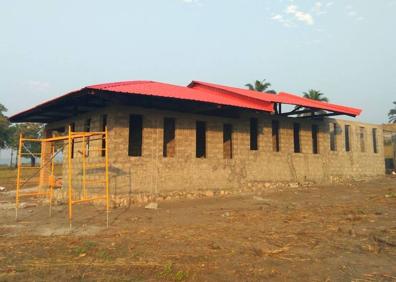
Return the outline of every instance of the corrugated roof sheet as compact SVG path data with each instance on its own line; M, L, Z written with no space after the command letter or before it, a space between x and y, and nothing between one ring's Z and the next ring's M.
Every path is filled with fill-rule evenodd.
M195 89L205 90L210 91L210 90L219 92L220 91L231 93L237 95L249 97L262 101L285 104L294 105L303 107L319 109L334 112L355 116L359 115L361 113L361 109L343 106L314 100L283 92L277 94L261 93L254 91L233 87L198 81L192 81L188 87Z
M187 87L152 81L126 81L122 82L108 83L88 86L43 103L28 110L26 110L11 117L10 120L16 120L20 121L25 120L27 116L43 110L49 105L53 104L73 96L79 97L84 92L81 90L93 90L108 91L114 93L119 93L129 95L141 95L167 98L181 100L186 100L243 108L269 112L274 111L274 103L287 104L303 107L329 111L338 114L344 114L352 116L356 116L362 113L360 109L307 99L299 96L283 92L276 94L262 93L254 91L233 87L198 81L192 81Z
M211 103L221 105L233 106L238 107L271 112L273 111L273 107L272 103L264 100L260 101L254 100L244 96L235 97L235 95L220 95L207 91L169 84L151 81L125 81L127 82L108 83L89 86L85 87L88 89L102 90L128 94L135 94L156 96L195 101Z

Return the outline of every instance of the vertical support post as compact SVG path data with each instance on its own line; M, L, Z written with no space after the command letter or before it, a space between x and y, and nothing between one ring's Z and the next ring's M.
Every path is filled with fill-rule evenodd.
M41 149L40 156L40 174L39 178L38 191L40 192L43 190L46 183L45 182L45 177L43 167L44 169L44 163L47 162L46 157L47 157L46 152L46 143L48 142L42 141L40 143L40 151Z
M158 176L159 172L158 163L158 147L159 139L158 135L159 122L159 118L156 118L156 124L155 128L156 132L155 141L156 145L155 143L155 187L154 191L155 193L155 197L159 196L158 195Z
M109 163L108 144L109 144L108 139L108 130L106 125L105 130L105 135L104 133L105 142L105 173L106 197L106 205L107 223L107 229L109 226L109 199L109 171L108 167Z
M82 178L83 199L87 199L86 184L86 144L85 135L83 135L82 140L82 155L83 159Z
M18 154L17 173L16 192L16 202L15 213L15 217L16 221L18 220L18 216L19 198L20 181L21 175L21 160L22 142L23 142L22 138L23 138L22 134L20 134L19 139Z
M51 155L51 179L49 187L50 191L49 192L49 215L51 218L52 214L52 207L53 191L55 183L54 169L55 155L55 143L52 143L51 146L52 146Z
M72 225L72 139L71 126L69 126L68 131L68 198L69 218L69 227L71 231Z

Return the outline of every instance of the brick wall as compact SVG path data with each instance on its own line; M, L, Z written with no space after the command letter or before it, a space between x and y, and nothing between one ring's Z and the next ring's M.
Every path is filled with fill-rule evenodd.
M390 173L395 170L396 162L396 124L385 124L383 125L384 137L384 154L386 165L387 172Z
M327 182L339 178L353 178L382 175L384 171L383 133L381 125L375 125L343 120L327 119L323 121L313 121L309 119L277 118L265 113L248 114L244 113L238 119L198 115L131 107L113 106L102 111L79 116L75 119L76 131L83 130L84 121L91 117L91 131L99 131L101 115L106 113L108 117L110 172L110 180L111 194L116 195L135 193L162 193L174 191L187 191L241 189L250 183L281 181L304 181ZM129 114L141 114L143 118L143 144L141 157L128 156ZM166 158L162 157L163 135L163 120L166 116L176 119L175 147L175 156ZM206 158L195 158L195 124L197 120L206 122ZM223 159L223 123L232 124L233 130L232 140L233 146L233 159ZM258 150L254 151L250 150L250 120L253 116L258 119ZM80 144L75 144L76 156L73 160L74 176L74 185L78 187L81 180L81 169ZM272 119L279 119L280 131L280 152L274 152L272 142ZM301 153L294 153L293 136L293 125L297 121L300 125L300 133ZM330 123L337 123L336 140L336 151L330 151L330 136L329 131ZM319 127L318 140L318 154L312 154L312 123ZM345 125L350 125L350 152L345 152ZM374 154L372 128L377 128L377 153ZM47 125L48 129L68 124L72 121L63 121ZM361 148L360 127L364 128L364 153ZM103 158L97 154L89 157L92 162L100 162ZM100 170L90 174L95 180L103 177ZM64 174L64 183L67 183L67 178ZM65 157L68 149L66 145ZM68 165L64 165L65 171Z

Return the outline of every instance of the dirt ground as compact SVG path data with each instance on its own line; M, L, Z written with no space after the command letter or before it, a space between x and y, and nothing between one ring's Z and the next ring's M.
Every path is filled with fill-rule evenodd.
M396 281L396 178L386 177L379 179L336 185L288 188L283 191L270 191L232 196L160 202L157 211L136 207L113 209L110 215L110 228L106 229L106 216L102 208L89 205L76 206L73 227L69 232L66 206L55 206L52 217L48 217L48 206L42 205L21 209L19 222L15 222L11 193L0 193L0 281L81 281L265 281Z

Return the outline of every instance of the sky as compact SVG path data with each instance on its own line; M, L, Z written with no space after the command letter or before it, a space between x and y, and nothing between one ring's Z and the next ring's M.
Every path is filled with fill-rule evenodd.
M0 102L8 108L7 115L11 115L49 99L91 84L129 80L153 80L186 86L193 79L239 87L258 79L267 79L276 91L285 91L299 95L310 89L320 90L334 103L363 108L363 113L358 119L366 122L383 123L387 121L387 114L396 98L396 0L328 0L324 1L280 0L120 0L111 1L90 0L25 0L0 0Z

